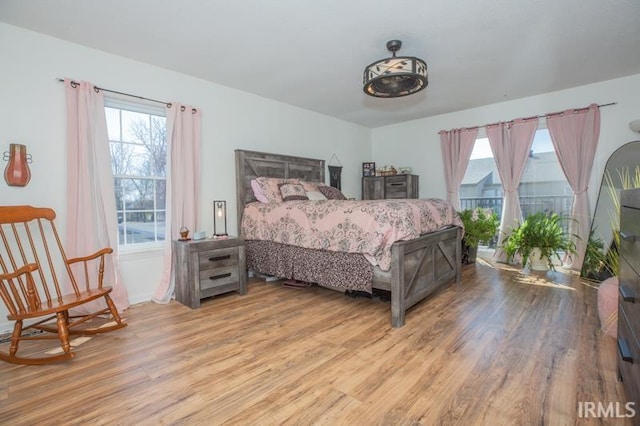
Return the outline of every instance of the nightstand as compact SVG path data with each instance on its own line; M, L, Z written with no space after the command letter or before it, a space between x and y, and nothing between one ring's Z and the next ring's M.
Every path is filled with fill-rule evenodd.
M175 292L176 300L194 309L199 307L201 299L232 291L236 291L245 295L247 291L247 278L244 239L237 237L230 237L226 239L207 239L195 241L187 241L173 240L173 258L175 274Z

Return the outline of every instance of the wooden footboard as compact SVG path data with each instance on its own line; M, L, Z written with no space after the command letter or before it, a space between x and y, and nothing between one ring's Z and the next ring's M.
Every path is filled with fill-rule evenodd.
M392 266L390 271L384 273L375 267L373 287L391 291L391 318L392 326L398 328L404 325L406 312L410 307L423 300L437 290L455 278L456 283L459 283L461 274L461 235L460 228L455 227L424 235L414 240L397 242L392 247Z

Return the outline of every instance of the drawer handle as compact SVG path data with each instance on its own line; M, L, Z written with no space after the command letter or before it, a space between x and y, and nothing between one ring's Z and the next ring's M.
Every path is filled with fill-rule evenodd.
M394 186L401 186L405 184L403 183L390 183L387 185Z
M209 261L213 262L222 260L226 260L231 258L231 255L225 255L223 256L213 257L209 258Z
M637 236L632 234L628 234L622 231L619 232L619 233L622 240L627 241L635 242Z
M630 349L626 339L622 338L618 338L618 346L619 352L623 361L633 363L633 357Z
M210 280L215 280L223 278L226 278L231 276L231 273L227 273L223 274L212 276L209 277Z
M619 292L624 302L636 303L635 302L635 297L628 288L624 285L620 285L619 288Z

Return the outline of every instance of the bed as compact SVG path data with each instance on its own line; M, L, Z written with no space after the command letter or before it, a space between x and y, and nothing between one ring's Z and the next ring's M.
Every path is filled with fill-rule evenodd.
M392 243L385 261L358 253L346 253L314 247L298 247L293 239L287 243L248 238L242 230L243 215L251 209L271 210L277 206L260 205L257 201L251 186L251 181L259 177L297 179L308 182L325 182L325 160L236 149L237 224L246 242L247 267L257 273L316 283L323 286L342 290L349 289L370 292L374 289L390 292L391 323L394 328L402 327L405 323L405 316L409 308L422 301L439 289L454 281L458 284L461 274L461 245L462 231L457 220L437 230ZM340 201L344 203L370 203L370 201ZM283 203L292 209L297 202ZM393 200L400 203L404 200Z

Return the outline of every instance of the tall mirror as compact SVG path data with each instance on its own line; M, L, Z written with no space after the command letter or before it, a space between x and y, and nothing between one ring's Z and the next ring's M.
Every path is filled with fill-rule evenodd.
M617 275L619 270L618 259L620 200L620 191L624 189L636 188L640 187L640 141L633 141L627 143L616 150L607 161L602 178L592 224L589 242L581 274L584 277L598 281Z

